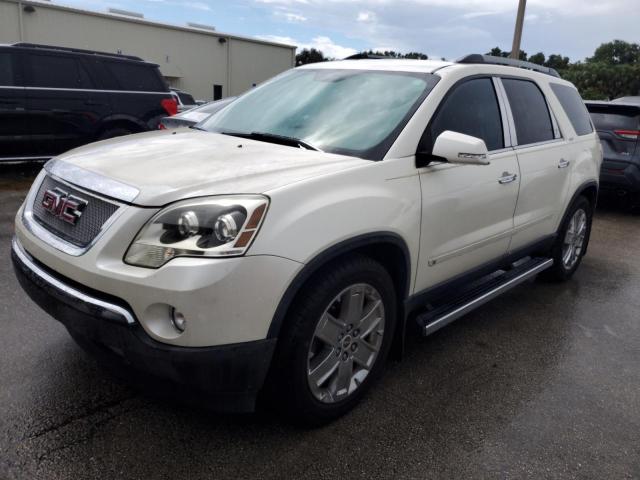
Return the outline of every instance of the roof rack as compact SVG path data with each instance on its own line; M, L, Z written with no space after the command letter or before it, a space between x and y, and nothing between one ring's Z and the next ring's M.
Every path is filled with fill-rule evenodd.
M342 60L350 60L371 59L392 59L393 57L383 55L379 55L366 52L362 52L347 57Z
M456 60L456 63L465 64L488 64L508 66L531 70L549 75L560 78L559 74L555 69L524 61L501 57L497 57L488 55L476 54L471 54L462 57Z
M139 61L145 61L141 58L136 56L116 53L112 53L68 47L54 46L24 42L12 43L13 46L37 49L49 50L53 50L77 53L86 54L114 57L120 59L125 59Z

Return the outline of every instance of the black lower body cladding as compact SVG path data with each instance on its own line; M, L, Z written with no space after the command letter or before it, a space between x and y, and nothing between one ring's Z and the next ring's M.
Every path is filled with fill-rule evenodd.
M138 323L130 324L109 312L100 311L70 296L58 288L45 282L28 267L13 251L12 258L15 273L22 287L33 301L64 325L78 344L111 370L128 378L159 386L164 382L185 387L185 397L195 393L203 403L219 411L246 412L255 410L256 397L264 382L276 344L276 338L251 342L211 347L182 347L165 344L152 339Z

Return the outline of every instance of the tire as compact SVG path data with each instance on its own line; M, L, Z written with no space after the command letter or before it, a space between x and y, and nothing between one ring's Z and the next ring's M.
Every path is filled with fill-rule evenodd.
M570 279L578 268L587 249L591 231L593 213L593 209L591 204L585 196L579 196L570 207L558 233L557 239L550 252L550 256L554 261L554 266L541 273L541 279L550 281L561 282ZM581 229L578 233L578 238L581 238L581 244L577 239L575 244L568 243L577 237L570 232L574 232L576 228ZM573 249L573 254L570 256L570 249ZM584 226L582 227L582 219L584 219Z
M97 140L100 141L122 136L128 135L134 133L126 128L116 127L112 128L106 130L99 134Z
M337 418L354 408L381 373L392 343L396 324L396 295L391 277L383 266L369 257L357 255L322 268L300 291L285 320L272 367L273 374L268 389L271 403L294 422L307 426L319 426ZM358 301L351 311L346 299L362 299L362 309L358 315ZM332 375L324 366L337 364ZM328 319L327 313L334 316L333 320ZM378 348L377 353L372 349L372 345ZM368 369L362 366L368 362Z

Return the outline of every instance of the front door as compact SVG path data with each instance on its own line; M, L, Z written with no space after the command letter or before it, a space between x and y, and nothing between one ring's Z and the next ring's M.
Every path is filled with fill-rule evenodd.
M515 152L509 147L510 143L504 108L497 95L493 79L487 77L470 79L456 85L443 100L426 130L419 147L420 151L431 151L433 143L439 134L446 130L458 132L484 139L490 154L490 164L485 166L433 163L419 170L423 204L419 264L416 281L416 291L427 289L506 255L513 229L513 216L517 201L520 178L520 174Z

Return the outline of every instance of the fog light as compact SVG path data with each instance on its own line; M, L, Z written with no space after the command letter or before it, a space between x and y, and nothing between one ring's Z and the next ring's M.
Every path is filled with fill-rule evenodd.
M175 310L175 307L172 311L172 323L175 328L180 332L184 332L184 331L186 327L186 320L183 314Z

